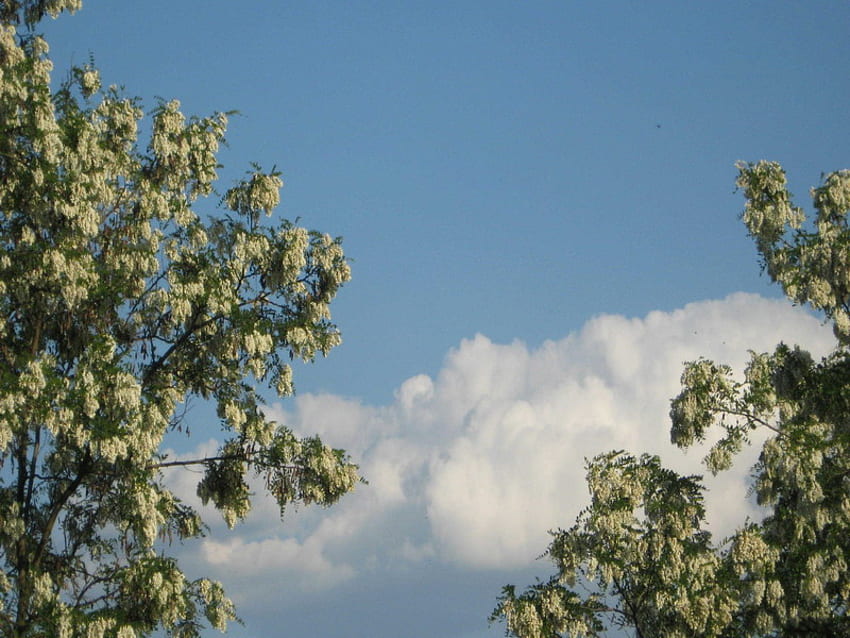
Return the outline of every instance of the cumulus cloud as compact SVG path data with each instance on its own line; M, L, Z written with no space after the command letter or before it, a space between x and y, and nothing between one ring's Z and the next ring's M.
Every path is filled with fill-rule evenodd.
M678 392L682 363L704 355L742 369L750 350L769 351L780 341L799 344L823 355L833 344L830 330L810 315L781 301L740 293L721 300L697 302L671 312L653 312L641 319L603 314L588 321L581 330L531 349L521 341L499 345L481 334L463 341L446 355L441 371L433 378L420 374L401 383L390 406L368 406L355 399L329 395L303 395L285 407L272 406L272 417L305 434L317 433L335 446L347 448L370 482L327 511L305 510L281 529L275 507L260 504L257 520L228 541L206 540L203 558L216 568L238 570L249 564L260 582L264 573L287 571L308 577L313 586L329 586L365 571L412 568L419 561L440 561L471 568L508 568L527 565L547 547L549 529L570 526L588 498L584 478L584 460L611 448L660 454L664 463L680 471L702 473L700 450L683 453L669 445L668 401ZM734 470L711 481L708 505L714 531L723 534L757 512L747 503L746 476L756 448L746 453Z
M282 570L298 572L302 577L300 581L303 587L310 590L326 588L349 579L354 575L354 569L348 565L333 564L323 553L320 536L311 536L304 544L293 538L269 538L251 541L235 536L223 542L208 539L201 544L202 557L209 564L216 567L225 567L232 576L256 578L260 574Z

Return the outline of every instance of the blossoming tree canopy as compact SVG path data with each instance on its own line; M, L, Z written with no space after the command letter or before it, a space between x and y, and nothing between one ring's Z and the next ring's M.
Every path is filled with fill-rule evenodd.
M149 141L139 141L137 124L145 117L139 103L114 87L103 88L93 65L75 68L54 92L47 43L36 32L40 19L81 8L79 0L6 0L0 8L0 290L0 590L0 636L129 637L160 631L173 636L198 636L206 623L222 630L235 613L220 585L206 579L188 581L163 540L197 538L205 529L198 512L174 497L161 474L167 466L196 465L205 469L197 492L233 525L250 511L249 476L259 475L282 509L290 502L332 504L357 484L357 469L344 454L313 438L302 439L264 417L257 387L271 385L281 398L293 394L291 359L310 360L341 343L328 306L351 273L338 239L285 222L274 228L265 221L279 202L280 175L255 168L221 197L222 211L208 215L227 118L223 113L201 118L184 116L177 101L162 102L153 110ZM181 407L194 396L215 403L225 439L217 453L206 458L174 460L163 455L163 437L170 432L188 432Z
M794 205L783 170L776 162L740 163L737 183L746 198L743 220L754 240L766 271L793 302L811 306L832 322L837 341L833 352L819 362L801 348L779 344L773 353L755 353L739 378L730 367L703 359L685 365L681 393L671 401L672 442L682 448L707 440L710 430L720 430L704 462L714 474L729 468L752 432L760 428L767 435L753 473L753 490L766 515L759 521L743 521L732 537L715 543L707 530L700 477L682 477L661 467L657 457L639 457L617 452L596 456L587 466L591 503L571 529L555 531L548 553L558 570L555 576L520 593L507 586L491 618L505 620L508 633L523 638L550 638L554 636L599 636L624 627L645 636L850 636L850 426L850 199L850 170L832 172L812 192L816 217L809 223L802 209Z

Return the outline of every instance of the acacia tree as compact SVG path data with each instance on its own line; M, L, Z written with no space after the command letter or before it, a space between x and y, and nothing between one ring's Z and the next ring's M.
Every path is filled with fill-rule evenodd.
M771 353L754 353L740 378L727 366L703 359L685 364L681 393L671 401L672 443L683 448L705 440L718 427L721 434L703 462L713 474L728 469L754 430L768 433L753 471L753 489L766 514L761 521L745 521L731 537L715 543L706 530L701 477L683 477L661 467L656 457L635 457L619 452L600 455L587 465L591 502L572 529L555 531L547 553L557 567L557 575L520 593L506 586L491 619L504 619L508 633L523 638L604 635L609 629L630 628L638 637L850 636L850 366L850 171L831 172L812 193L815 218L808 224L803 210L793 204L782 168L772 161L740 165L737 183L746 198L743 220L756 244L764 269L794 303L809 305L832 322L837 342L832 353L818 362L802 349L781 344Z
M131 637L162 631L171 636L197 636L206 623L223 630L235 613L219 584L206 579L188 580L164 541L197 538L205 529L198 512L179 500L163 481L163 467L192 464L204 468L197 494L220 511L231 527L250 509L249 475L259 475L282 508L292 502L331 504L355 485L358 471L342 451L329 448L317 438L302 439L263 416L257 383L273 386L281 398L293 393L290 359L310 360L341 342L328 305L351 274L338 240L285 222L275 229L263 220L279 204L280 174L256 169L220 197L218 214L205 216L198 209L212 194L227 117L220 113L204 118L184 117L176 100L155 107L147 145L138 140L141 106L114 87L104 89L92 64L73 69L57 92L51 90L51 63L36 27L45 16L80 9L80 0L5 0L0 5L0 269L0 619L0 636ZM184 408L193 397L215 403L225 440L217 454L201 459L167 459L163 452L164 435L189 431Z

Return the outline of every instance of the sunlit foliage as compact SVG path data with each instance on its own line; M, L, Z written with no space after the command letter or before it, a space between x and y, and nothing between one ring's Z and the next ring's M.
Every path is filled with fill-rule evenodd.
M0 5L0 309L0 627L0 636L133 637L160 631L176 636L197 636L206 624L223 630L235 611L218 583L186 579L167 543L198 537L206 530L198 512L176 498L162 479L165 467L194 465L204 470L197 494L220 511L231 527L249 512L249 477L260 477L282 508L292 502L331 504L357 484L357 470L342 451L331 449L316 438L301 439L264 416L257 387L271 385L281 398L293 394L291 359L309 361L340 343L340 335L330 320L329 303L351 274L338 239L287 223L272 228L266 221L279 202L280 175L254 168L241 183L217 194L218 150L224 139L227 114L201 118L184 116L177 101L160 102L152 111L146 143L139 140L142 106L115 87L104 87L93 63L74 69L53 89L47 43L36 32L41 19L81 8L79 0L7 0ZM168 433L189 434L184 405L194 396L216 405L219 423L192 423L191 431L221 432L225 440L217 454L199 459L168 459L162 443Z
M557 575L518 594L513 587L506 587L492 618L504 620L508 634L524 638L551 638L555 636L600 636L625 627L639 637L850 636L847 612L850 599L850 272L850 171L829 173L812 193L816 216L810 223L788 192L784 170L774 162L740 163L737 184L747 199L742 218L756 244L764 269L793 302L811 306L832 322L837 342L833 352L819 362L801 348L779 344L772 353L754 353L739 378L730 367L703 359L685 364L681 393L671 402L671 441L680 448L716 438L704 462L714 474L729 468L755 429L768 433L753 473L753 490L767 515L760 521L743 521L733 536L715 542L707 531L700 477L683 477L661 467L656 457L637 458L621 452L600 455L587 464L591 503L571 530L555 532L547 554L557 566Z

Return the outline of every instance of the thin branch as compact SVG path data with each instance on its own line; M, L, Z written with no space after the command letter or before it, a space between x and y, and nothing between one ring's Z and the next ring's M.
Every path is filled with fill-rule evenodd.
M182 460L168 461L146 465L147 470L181 466L200 465L204 465L218 461L233 460L242 460L247 462L249 459L244 455L233 454L229 455L223 455L210 457L206 457L188 460Z
M244 454L232 454L184 460L167 461L146 465L147 470L164 468L169 467L181 467L195 465L206 465L218 461L238 460L250 463L254 460L250 457L256 454L256 452L248 452ZM299 470L303 468L296 465L278 465L277 468L291 470Z
M731 415L743 417L749 420L757 423L769 429L778 434L784 434L781 430L763 419L743 410L723 410Z
M43 557L52 533L53 528L59 515L68 501L82 483L84 478L88 472L88 465L91 459L90 451L87 451L85 456L81 463L77 475L66 487L54 503L49 516L43 527L42 537L36 550L32 562L33 566L38 566Z
M144 373L143 384L146 385L156 372L164 366L167 359L194 334L201 328L218 319L220 315L216 315L203 322L197 323L200 307L196 310L189 327L175 341L162 356L152 363Z
M36 468L38 456L40 452L41 442L41 427L36 425L35 432L35 438L33 444L33 449L30 461L30 465L27 489L26 500L23 505L27 511L31 508L32 498L35 485L36 475Z
M624 602L628 610L628 614L623 613L623 616L630 619L635 629L637 638L643 638L644 635L641 629L638 616L639 616L639 612L625 589L621 584L618 579L614 578L613 581L617 594Z
M202 321L199 321L203 308L196 309L190 325L171 345L162 356L152 363L145 372L143 378L143 384L147 384L154 374L160 370L165 364L167 359L191 337L200 330L211 324L228 317L222 313L215 314ZM259 295L251 299L247 299L238 304L238 308L243 308L265 300L264 295Z

